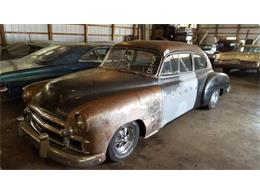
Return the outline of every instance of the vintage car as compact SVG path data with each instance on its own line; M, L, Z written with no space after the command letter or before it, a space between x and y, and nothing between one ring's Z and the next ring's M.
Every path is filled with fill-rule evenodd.
M50 45L54 43L53 42L47 41L33 41L29 42L22 42L12 43L0 49L0 61L3 60L7 60L19 58L26 56L32 53Z
M214 63L214 60L217 49L216 51L216 45L212 44L211 45L209 44L207 45L200 45L201 49L205 52L209 59L211 63Z
M1 99L7 100L15 98L21 96L22 88L28 84L43 80L54 78L62 75L74 72L85 69L96 67L100 65L111 45L111 44L106 43L83 45L53 45L40 50L30 55L20 59L15 60L3 61L0 62L0 91Z
M171 121L191 110L201 106L205 106L210 109L214 108L219 100L219 96L224 94L230 89L229 78L226 74L214 72L206 55L199 47L180 42L162 41L131 41L116 44L112 47L100 67L63 76L48 82L43 82L32 84L24 88L23 98L27 105L24 111L24 116L19 118L19 135L24 135L32 141L38 149L41 157L48 157L67 165L83 167L83 166L100 164L107 158L113 161L119 161L128 157L134 150L138 142L139 136L147 138L155 133Z
M259 76L260 74L260 46L258 45L245 45L240 47L233 50L233 51L216 54L215 60L214 63L214 67L218 67L223 68L223 72L227 73L231 70L233 69L246 70L256 70Z

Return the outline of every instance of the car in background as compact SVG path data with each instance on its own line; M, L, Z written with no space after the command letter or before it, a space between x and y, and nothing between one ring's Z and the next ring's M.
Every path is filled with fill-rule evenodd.
M246 70L256 70L258 75L260 75L260 46L258 45L245 45L238 48L236 48L232 51L216 54L216 58L214 62L214 67L223 69L223 72L227 73L231 70L233 69Z
M200 46L203 51L205 52L209 59L212 64L214 63L215 55L217 50L216 49L216 45L214 44L208 44L206 45L202 45Z
M95 44L81 45L53 45L45 48L33 53L28 56L16 60L2 61L0 63L0 91L1 99L10 99L15 98L21 96L22 88L27 85L35 82L54 78L66 74L85 69L97 67L101 63L112 44L106 43Z
M226 52L231 51L237 47L237 41L235 40L231 40L221 39L219 40L218 40L216 44L216 48L217 52Z
M7 60L20 58L28 55L43 48L48 46L52 44L52 42L44 41L34 41L30 42L22 42L12 43L0 49L0 61L3 60Z
M219 97L230 90L229 78L226 74L213 71L209 59L199 47L180 42L168 41L131 41L116 44L112 47L100 67L63 76L50 81L44 81L30 85L24 88L23 98L27 105L24 111L24 118L20 117L19 130L19 135L24 135L35 144L41 157L48 157L67 165L81 167L100 164L107 158L113 161L125 160L134 150L138 142L139 136L147 138L157 132L168 123L189 111L201 106L205 106L209 109L213 109L217 104Z

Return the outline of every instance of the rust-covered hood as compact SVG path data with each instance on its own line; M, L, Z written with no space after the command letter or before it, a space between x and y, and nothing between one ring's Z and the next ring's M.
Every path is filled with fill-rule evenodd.
M155 85L157 84L157 80L154 78L145 76L138 74L115 70L99 68L83 71L82 71L57 78L48 83L41 91L39 94L32 99L32 104L40 107L43 109L61 117L66 118L69 112L79 106L93 100L99 99L105 96L121 93L125 93L129 90Z

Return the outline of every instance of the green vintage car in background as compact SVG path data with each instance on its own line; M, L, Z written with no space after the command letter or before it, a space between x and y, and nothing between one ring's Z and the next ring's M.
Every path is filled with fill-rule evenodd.
M92 43L94 44L72 45L52 45L48 47L44 48L25 57L16 60L2 61L0 63L0 89L1 99L13 99L21 96L22 88L27 85L38 81L50 79L66 74L78 71L85 69L97 67L102 61L111 46L111 43Z

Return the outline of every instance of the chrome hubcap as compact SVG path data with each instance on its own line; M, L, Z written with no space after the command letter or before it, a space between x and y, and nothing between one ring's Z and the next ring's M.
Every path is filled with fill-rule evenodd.
M115 141L115 147L118 153L120 154L124 154L128 152L131 148L133 146L135 135L134 126L130 124L127 125L122 127L119 131Z
M212 106L215 106L217 104L219 97L219 91L217 90L214 92L213 93L211 97L211 100L210 101Z

